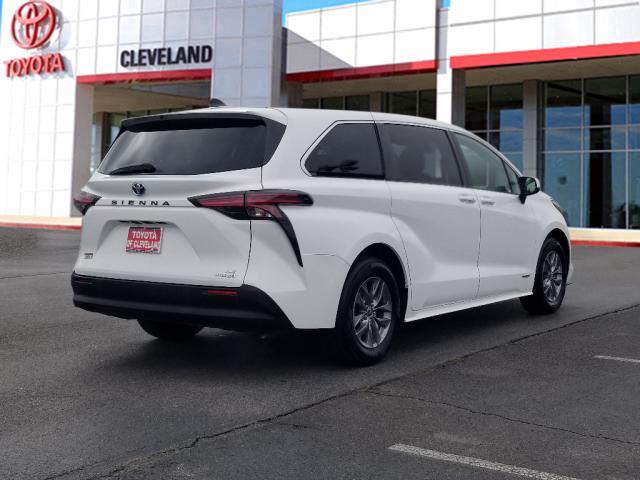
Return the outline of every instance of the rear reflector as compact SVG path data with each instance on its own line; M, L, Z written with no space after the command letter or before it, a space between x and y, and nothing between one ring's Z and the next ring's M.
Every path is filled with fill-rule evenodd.
M238 292L233 290L207 290L204 292L208 295L217 296L238 296Z
M289 219L281 209L280 205L293 206L313 206L313 199L307 194L302 192L289 190L259 190L255 191L222 193L189 198L189 201L197 207L213 209L232 218L240 220L272 220L277 222L284 231L292 246L299 265L303 266L300 250L294 230Z

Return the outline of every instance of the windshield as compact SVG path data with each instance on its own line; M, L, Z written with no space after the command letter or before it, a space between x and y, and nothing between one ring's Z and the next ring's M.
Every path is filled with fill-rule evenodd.
M260 167L267 162L275 149L273 142L269 140L268 125L261 119L219 118L221 119L181 119L166 121L150 121L126 127L117 138L99 168L99 172L107 175L116 174L193 175L222 172ZM281 138L284 127L282 126L277 142Z

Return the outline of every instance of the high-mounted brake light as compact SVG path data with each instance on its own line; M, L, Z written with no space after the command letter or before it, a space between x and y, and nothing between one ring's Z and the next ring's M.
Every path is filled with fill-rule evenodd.
M259 190L255 191L222 193L189 198L189 201L198 207L213 209L230 217L240 220L272 220L277 222L284 231L292 246L299 265L303 266L301 254L294 229L289 219L281 209L280 205L293 206L309 206L313 204L312 198L306 193L288 190Z
M82 190L76 194L73 198L73 203L75 208L83 215L85 215L89 208L97 203L97 202L101 197L87 192Z

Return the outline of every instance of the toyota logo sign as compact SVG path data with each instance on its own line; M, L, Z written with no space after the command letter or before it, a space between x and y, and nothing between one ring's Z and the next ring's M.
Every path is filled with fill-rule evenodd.
M50 40L56 27L56 14L53 8L45 1L34 0L25 3L19 7L13 17L11 24L11 34L14 41L18 46L24 49L33 49L41 47Z
M135 194L139 196L143 195L145 193L146 189L144 185L140 183L134 183L132 186L132 190L134 193Z

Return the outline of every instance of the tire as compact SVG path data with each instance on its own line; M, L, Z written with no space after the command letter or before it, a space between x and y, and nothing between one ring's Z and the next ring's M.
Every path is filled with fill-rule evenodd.
M536 275L534 283L533 295L527 296L520 299L522 306L530 313L540 315L555 313L560 307L563 301L566 289L568 270L568 266L567 253L559 242L553 238L547 238L544 243L541 250L536 270Z
M150 335L162 340L169 341L184 341L190 339L200 332L203 327L193 325L164 322L146 319L139 319L138 322L143 330Z
M391 346L394 335L401 317L401 297L397 281L389 267L382 261L373 257L364 257L353 266L346 279L339 304L334 334L340 359L347 364L358 366L372 365L384 358Z

